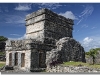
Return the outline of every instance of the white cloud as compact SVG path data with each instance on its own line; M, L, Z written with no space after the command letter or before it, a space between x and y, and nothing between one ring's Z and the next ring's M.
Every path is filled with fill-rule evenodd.
M88 44L93 41L93 39L88 37L87 37L83 39L83 44Z
M67 18L69 18L74 20L77 19L75 20L79 19L70 11L66 11L65 13L61 13L58 15L61 15Z
M24 35L18 38L7 38L10 40L21 40L26 38L26 34L24 34Z
M90 29L94 29L98 27L93 27Z
M38 6L39 4L39 8L45 8L52 9L56 9L62 6L61 4L57 3L39 3Z
M16 36L20 36L22 35L16 34L11 34L10 35Z
M21 11L26 11L31 10L31 4L25 4L21 3L23 4L18 4L18 6L13 9Z
M23 14L22 16L18 15L7 15L5 19L6 21L6 23L16 23L14 24L21 23L25 23L25 16Z
M82 40L81 43L85 50L86 51L88 51L93 48L100 48L100 36L90 36L92 37L87 37Z
M91 15L94 9L93 6L86 6L86 8L82 11L80 16L78 17L87 17Z
M77 25L84 19L82 18L80 19L79 20L76 25Z
M82 28L87 28L88 26L89 25L85 24L80 27Z
M86 6L84 10L83 10L79 16L79 20L77 24L77 25L83 20L90 16L93 12L94 11L94 7L90 5Z

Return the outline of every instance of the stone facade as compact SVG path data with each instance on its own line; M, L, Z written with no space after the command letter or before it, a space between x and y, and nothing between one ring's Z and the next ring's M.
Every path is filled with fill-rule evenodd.
M18 69L27 70L27 71L31 71L48 67L52 62L53 64L53 58L54 60L54 61L58 61L59 63L67 61L80 61L84 62L85 60L85 56L84 49L78 42L74 40L72 35L73 25L74 25L73 20L65 18L65 17L58 15L55 13L47 9L42 9L27 15L25 20L26 22L26 38L22 40L8 40L6 43L6 65L13 66Z
M73 24L73 20L69 19L67 19L61 16L56 14L57 13L54 13L51 11L47 9L40 9L42 10L38 10L37 12L34 12L26 16L26 38L28 39L32 38L30 39L37 39L35 40L40 41L46 44L49 44L54 45L54 43L55 41L61 39L59 38L68 37L72 37Z

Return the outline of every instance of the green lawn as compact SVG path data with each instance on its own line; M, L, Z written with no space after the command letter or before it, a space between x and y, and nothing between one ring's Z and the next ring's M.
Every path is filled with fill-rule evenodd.
M92 65L87 63L79 62L75 62L71 61L73 62L65 62L62 64L60 65L69 66L76 66L80 65L85 66L92 68L96 68L100 69L100 65L95 65L97 64Z
M0 68L4 66L5 66L5 62L0 61Z

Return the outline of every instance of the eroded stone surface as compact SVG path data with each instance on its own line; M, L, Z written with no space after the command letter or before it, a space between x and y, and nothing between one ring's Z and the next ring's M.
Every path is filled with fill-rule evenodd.
M49 66L49 64L55 62L56 64L59 60L61 62L74 61L80 61L85 62L85 53L84 49L79 42L75 41L74 39L69 37L67 37L60 39L56 44L57 48L56 49L52 49L52 50L47 52L47 57L46 55L47 59L46 57L46 62Z

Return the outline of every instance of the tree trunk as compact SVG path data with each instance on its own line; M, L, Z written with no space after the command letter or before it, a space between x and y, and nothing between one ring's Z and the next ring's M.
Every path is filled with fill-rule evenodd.
M95 57L93 55L93 66L95 63Z

